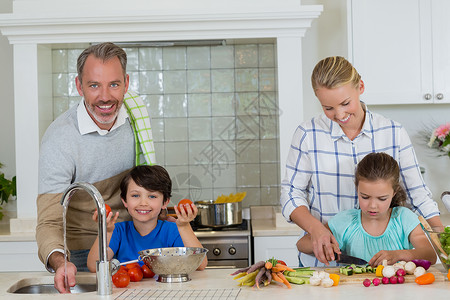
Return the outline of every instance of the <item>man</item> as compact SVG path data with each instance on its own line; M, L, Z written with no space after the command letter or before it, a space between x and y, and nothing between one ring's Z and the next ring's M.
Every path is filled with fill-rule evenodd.
M55 120L48 128L42 140L39 164L39 193L37 201L38 215L38 224L36 230L36 238L39 249L39 257L49 271L55 271L55 286L62 294L69 289L65 285L65 262L63 238L63 209L60 202L65 189L74 182L88 182L94 185L115 213L119 210L119 221L123 221L128 214L121 203L119 185L120 181L130 168L139 163L139 157L142 151L148 165L155 162L149 119L147 114L136 116L136 111L141 111L140 100L137 96L128 93L129 77L126 73L127 56L124 50L112 43L102 43L88 48L78 57L77 65L76 88L83 98L78 106L71 108ZM86 261L89 250L97 235L98 225L91 219L96 207L94 200L84 191L77 191L71 198L66 217L67 223L67 247L70 251L70 259L67 263L67 276L69 286L75 286L75 275L77 271L88 271ZM143 117L147 122L143 125L135 120ZM147 134L146 139L142 139L143 133Z

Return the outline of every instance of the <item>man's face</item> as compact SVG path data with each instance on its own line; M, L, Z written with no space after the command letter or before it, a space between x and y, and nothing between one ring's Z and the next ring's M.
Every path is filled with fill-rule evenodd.
M80 95L84 97L88 114L99 127L104 130L108 130L112 128L118 114L119 110L123 103L124 94L128 91L129 79L128 74L125 79L119 59L115 57L104 62L91 54L86 60L83 71L81 81L77 76L76 81L76 86Z

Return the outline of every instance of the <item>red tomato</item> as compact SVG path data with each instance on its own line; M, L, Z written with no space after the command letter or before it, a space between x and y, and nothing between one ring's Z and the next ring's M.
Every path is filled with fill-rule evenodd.
M135 262L136 263L131 263L126 265L126 268L129 270L133 268L140 268L140 267L139 263Z
M127 287L130 281L130 276L126 273L120 272L118 272L112 276L112 281L114 285L118 288L122 288Z
M285 266L287 266L287 265L284 261L280 260L277 260L277 263L281 264Z
M132 268L128 270L128 274L132 282L137 282L141 281L143 277L143 273L141 268L140 267L136 268Z
M178 204L178 210L181 212L182 207L184 209L186 213L188 212L186 208L183 206L187 204L190 205L194 203L191 200L187 199L182 199Z
M118 269L117 273L124 273L128 274L128 268L122 265L121 267L120 265L119 271Z
M143 265L141 268L143 273L144 278L152 278L155 276L155 272L154 274L153 272L147 265Z
M110 206L109 205L105 203L106 217L108 216L111 211L112 211ZM97 209L96 210L97 212Z

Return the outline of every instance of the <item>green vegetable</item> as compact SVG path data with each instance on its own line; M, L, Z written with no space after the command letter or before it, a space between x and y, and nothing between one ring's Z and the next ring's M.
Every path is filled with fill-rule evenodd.
M293 277L287 276L285 275L286 280L291 283L298 284L305 284L306 282L305 278ZM309 277L308 280L309 282Z

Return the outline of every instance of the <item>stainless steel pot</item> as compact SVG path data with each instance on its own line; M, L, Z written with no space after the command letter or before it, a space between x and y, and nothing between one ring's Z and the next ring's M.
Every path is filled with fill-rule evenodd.
M224 227L233 225L237 225L242 223L242 202L223 203L215 204L214 201L216 200L203 200L201 201L196 201L195 204L198 209L198 213L194 221L198 226L209 227Z

